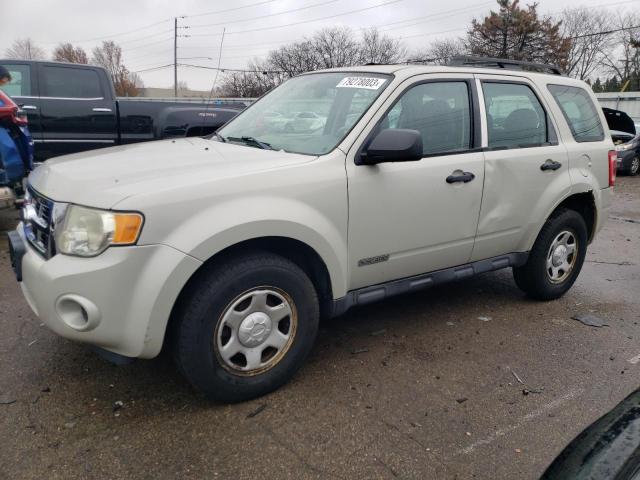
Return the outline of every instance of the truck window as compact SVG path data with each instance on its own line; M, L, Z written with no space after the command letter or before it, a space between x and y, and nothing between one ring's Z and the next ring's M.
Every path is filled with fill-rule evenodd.
M548 141L548 133L546 113L535 94L527 85L512 83L483 82L482 86L486 110L486 115L488 130L488 146L514 148L545 145Z
M11 82L1 87L4 92L11 97L30 96L31 94L31 83L30 66L26 65L19 65L5 64L4 66L10 73L12 78Z
M99 77L96 71L87 69L52 66L44 66L41 81L42 97L50 97L88 99L94 99L103 97L101 90Z
M576 142L591 142L604 140L604 130L598 112L589 95L584 89L577 87L549 84L548 88L561 110L571 130L573 136Z
M466 150L470 148L471 121L469 95L467 83L462 81L448 81L423 83L413 87L403 94L399 100L389 111L380 124L382 128L389 128L412 129L420 132L423 140L423 155L429 155Z

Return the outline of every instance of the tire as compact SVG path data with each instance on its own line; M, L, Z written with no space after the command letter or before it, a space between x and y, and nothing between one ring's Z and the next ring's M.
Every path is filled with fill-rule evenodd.
M640 174L640 155L636 155L632 160L627 171L628 175L633 176L638 175L639 172Z
M257 252L229 258L198 273L176 312L174 331L174 356L179 369L191 384L211 400L228 403L244 401L267 394L288 382L304 362L311 350L317 334L319 319L319 304L317 295L311 280L296 264L280 256L266 252ZM231 357L236 348L240 352Z
M577 278L584 262L588 237L586 224L582 216L574 210L562 208L556 211L544 224L536 240L525 265L513 268L513 273L516 285L530 297L539 300L551 300L559 298L569 290ZM566 256L567 264L558 265L563 259L565 252L570 251L571 238L574 239L574 253ZM557 254L550 257L552 245L557 245L554 250ZM556 248L568 240L564 250ZM570 234L562 237L563 232ZM552 262L549 268L547 261ZM568 264L569 268L564 267Z

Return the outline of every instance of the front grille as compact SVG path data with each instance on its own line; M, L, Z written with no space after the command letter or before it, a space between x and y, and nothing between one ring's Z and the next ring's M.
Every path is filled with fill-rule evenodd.
M55 247L52 232L53 210L54 205L53 201L45 197L37 192L29 186L28 190L31 198L25 204L22 215L25 233L28 242L45 258L51 258L55 253Z

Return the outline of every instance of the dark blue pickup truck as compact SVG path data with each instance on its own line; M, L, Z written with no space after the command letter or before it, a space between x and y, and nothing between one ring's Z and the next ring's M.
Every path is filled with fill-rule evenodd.
M242 109L244 105L219 105L203 103L155 101L116 98L112 81L105 69L95 66L66 63L0 59L0 64L10 70L13 81L1 88L27 113L29 127L35 144L35 161L40 162L55 156L108 146L174 137L201 136L213 133Z

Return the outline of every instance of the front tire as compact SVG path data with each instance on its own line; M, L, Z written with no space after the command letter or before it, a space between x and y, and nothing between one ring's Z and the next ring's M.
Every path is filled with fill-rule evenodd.
M311 280L296 264L280 256L265 251L230 258L199 273L182 300L175 319L177 325L175 333L174 356L181 371L192 385L212 400L222 402L238 402L261 396L276 389L288 381L303 363L312 348L317 333L319 320L319 304L317 295Z
M559 298L569 290L577 278L584 262L588 238L586 223L581 215L574 210L566 209L559 209L546 222L542 228L530 253L527 263L520 267L513 267L514 279L519 288L532 298L540 300L551 300Z

